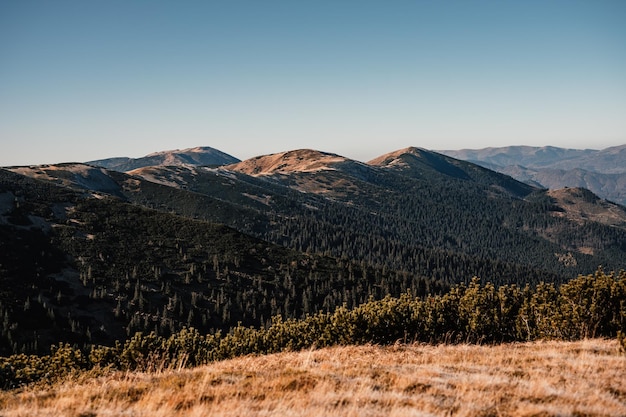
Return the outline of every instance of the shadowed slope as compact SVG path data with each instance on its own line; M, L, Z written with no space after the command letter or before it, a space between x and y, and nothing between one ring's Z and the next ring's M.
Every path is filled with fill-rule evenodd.
M470 181L483 185L500 188L517 197L524 197L537 189L505 175L486 169L474 164L452 158L435 152L413 147L403 149L383 155L368 162L371 166L377 166L418 179L429 179L445 177L461 180Z

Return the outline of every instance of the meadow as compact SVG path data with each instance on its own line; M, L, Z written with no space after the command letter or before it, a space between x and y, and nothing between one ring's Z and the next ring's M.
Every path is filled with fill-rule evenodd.
M626 357L615 339L586 339L577 341L543 341L489 345L463 344L413 344L340 346L264 355L248 355L188 369L169 367L150 372L118 371L82 373L51 384L43 383L0 393L0 417L51 416L57 417L152 416L267 416L271 415L306 416L460 416L464 417L509 416L626 416Z

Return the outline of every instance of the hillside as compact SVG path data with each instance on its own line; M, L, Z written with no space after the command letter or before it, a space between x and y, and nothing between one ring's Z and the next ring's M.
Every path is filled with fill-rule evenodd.
M626 208L601 199L586 188L563 188L565 189L550 190L546 193L554 202L559 209L555 214L557 216L562 216L582 224L586 221L591 221L622 228L626 227Z
M496 415L513 417L579 415L592 417L626 415L626 392L623 385L623 376L626 371L626 356L619 354L615 340L590 339L576 342L543 342L489 346L467 345L442 345L348 346L238 358L188 370L166 369L151 373L116 373L64 382L47 387L35 387L0 394L0 408L4 417L31 416L91 416L131 414L135 416L242 415L347 416L411 416L460 415L468 417Z
M556 193L535 189L501 174L428 151L412 148L388 154L369 164L318 151L300 150L265 156L218 168L183 165L145 167L124 173L84 164L66 164L0 169L0 318L4 322L0 343L0 353L45 352L53 342L110 344L140 331L155 330L164 336L190 325L204 332L227 330L238 323L263 327L274 314L295 318L345 305L350 309L368 300L410 291L416 295L437 294L477 276L499 285L513 283L522 286L543 281L560 283L603 266L606 270L626 269L626 214L624 208L600 199L587 191L574 189Z
M369 165L377 166L419 179L428 179L433 177L433 172L449 177L504 190L514 196L522 198L536 190L531 186L524 184L485 168L440 154L422 149L412 147L386 154L368 162Z
M571 265L563 269L555 254L572 252L577 264L593 270L600 259L592 260L568 243L565 235L575 234L579 224L557 217L546 193L505 176L468 163L423 150L419 151L423 162L416 163L415 152L398 151L395 159L388 155L367 164L315 151L304 150L258 157L209 172L197 170L169 176L169 180L186 190L217 197L224 203L230 202L241 208L255 210L261 217L271 212L271 219L260 226L240 230L279 244L305 251L329 253L335 256L367 261L397 269L416 271L426 276L435 272L438 279L450 280L453 275L486 275L487 270L468 270L453 259L462 254L477 258L522 264L563 274ZM418 260L430 251L435 251L448 259L449 270L441 275ZM607 230L602 222L589 224L605 237L599 238L611 246L617 245L624 228ZM411 162L403 164L394 163L399 154ZM595 255L602 256L603 249L596 244ZM612 254L600 264L611 265ZM543 228L550 228L550 235L543 232ZM522 242L529 244L521 250Z
M468 161L511 176L516 179L535 186L553 189L560 189L566 187L586 188L603 198L616 202L622 205L626 205L626 144L601 150L581 150L550 147L542 147L516 146L497 148L451 150L439 151L446 155Z
M450 282L465 280L474 275L489 276L499 283L505 276L518 281L532 269L564 276L592 271L599 265L618 269L622 266L618 257L625 231L619 222L604 223L588 219L589 229L579 230L579 223L557 214L564 208L556 207L549 195L542 191L481 167L428 151L411 148L386 155L366 164L335 155L311 150L301 150L263 156L219 168L186 166L148 167L129 172L130 176L110 171L106 173L117 186L110 187L110 194L120 196L129 202L187 217L222 223L261 239L304 252L321 253L390 268ZM51 181L66 181L86 168L44 169L20 169L20 173L41 178L40 172L44 171ZM88 179L82 175L72 185L90 190L89 181L102 183L97 177ZM619 217L623 210L607 202L603 207ZM573 257L575 262L562 263L563 256ZM594 220L609 217L597 215ZM502 268L492 262L502 263Z
M193 326L206 332L219 329L226 330L237 323L261 326L273 315L300 316L305 313L331 309L344 304L351 305L412 289L416 294L442 290L443 286L430 279L416 275L408 276L358 263L298 252L264 242L223 226L142 207L102 193L86 194L82 191L0 170L0 275L2 282L0 293L0 313L3 325L0 341L0 354L19 352L46 352L51 344L60 342L109 344L124 339L136 331L156 330L161 334L169 334L186 326ZM48 172L67 172L55 169Z
M509 175L521 181L538 186L554 190L561 189L565 187L574 188L585 188L604 198L622 205L626 207L626 173L610 173L612 174L594 172L576 168L568 170L548 168L542 169L535 169L518 166L509 166L501 168L494 168L500 172Z

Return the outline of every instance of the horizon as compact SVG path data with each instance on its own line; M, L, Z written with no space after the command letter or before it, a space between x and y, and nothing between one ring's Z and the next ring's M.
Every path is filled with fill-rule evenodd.
M341 155L361 162L389 152L412 146L433 150L481 149L491 147L525 146L599 150L626 143L626 2L610 0L507 3L486 1L400 2L385 5L372 2L261 3L244 1L233 4L113 1L99 4L64 1L0 2L0 51L5 61L0 68L0 166L51 164L70 161L80 162L117 157L139 158L154 152L208 146L244 160L254 156L308 148Z
M357 159L341 154L321 149L303 148L285 149L285 150L268 153L262 153L248 156L244 158L207 145L194 146L187 148L180 148L154 151L141 156L129 156L119 155L93 159L89 160L62 160L54 162L48 162L29 164L0 165L0 168L5 167L38 166L64 164L73 164L71 163L83 164L98 161L120 158L137 159L154 156L165 153L172 153L188 151L203 148L209 148L223 153L227 155L243 161L257 157L285 153L300 150L310 150L322 153L333 154L359 162L366 163L378 157L405 149L412 148L420 148L432 152L441 153L459 151L480 151L490 149L500 149L520 147L527 147L539 149L548 148L553 148L584 151L602 151L611 148L626 146L626 142L625 144L611 146L599 149L589 148L571 148L557 147L549 145L541 146L517 145L510 145L499 147L469 148L447 149L429 149L418 146L409 146L402 148L390 150L373 156L367 159Z

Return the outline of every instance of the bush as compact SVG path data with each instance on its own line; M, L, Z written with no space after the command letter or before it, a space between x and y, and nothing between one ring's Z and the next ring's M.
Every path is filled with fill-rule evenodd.
M80 350L72 347L68 344L61 344L58 346L52 346L50 355L43 356L19 354L4 358L0 358L0 386L4 389L13 388L39 381L43 379L52 382L90 368L89 362Z
M514 285L497 287L490 283L482 285L477 277L468 284L455 286L447 294L419 299L407 292L398 298L388 296L380 300L371 300L351 310L343 306L331 313L322 312L299 319L284 319L280 316L273 316L270 327L259 329L238 325L224 335L219 332L202 336L195 328L186 328L166 338L155 333L138 333L123 343L117 342L114 347L94 346L86 353L65 343L53 348L50 356L18 355L0 358L0 387L7 389L39 381L54 381L88 369L109 369L150 371L195 366L247 354L262 354L343 344L390 344L398 342L471 342L475 343L548 339L570 340L591 337L617 337L626 352L626 272L606 274L600 269L595 274L578 277L559 287L544 283L521 289Z

